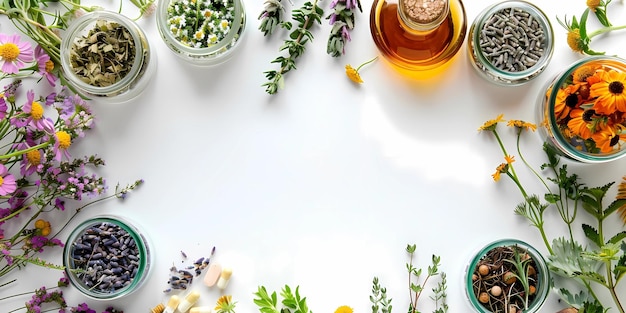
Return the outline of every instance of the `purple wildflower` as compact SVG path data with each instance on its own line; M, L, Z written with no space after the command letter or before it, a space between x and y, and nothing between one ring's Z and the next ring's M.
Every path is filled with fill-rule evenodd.
M30 125L37 130L44 131L48 133L54 133L54 123L50 119L45 117L43 108L39 102L35 101L35 96L33 91L29 90L27 93L27 100L26 104L22 108L23 112L29 114L25 122Z
M0 196L5 196L12 193L17 189L17 185L16 180L14 176L8 172L7 168L2 164L0 164Z
M8 107L4 98L4 96L1 96L0 99L0 120L4 119L7 113Z
M10 74L17 74L21 68L25 67L25 62L33 62L33 52L31 44L26 41L20 41L20 36L16 34L12 35L0 34L0 70L5 73Z
M34 54L37 61L39 72L42 76L46 78L50 85L54 87L56 84L57 77L51 72L54 67L54 62L52 62L48 54L44 51L42 47L38 45L35 49Z

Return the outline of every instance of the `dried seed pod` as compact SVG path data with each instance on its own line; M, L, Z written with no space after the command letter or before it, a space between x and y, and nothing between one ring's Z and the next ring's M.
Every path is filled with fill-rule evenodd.
M510 272L503 273L505 274L501 277L503 277L503 281L507 284L510 285L516 282L517 280L517 279L516 275L512 272L508 271Z
M495 297L499 297L502 293L502 288L499 286L493 286L490 290L491 295L493 295Z
M485 292L481 292L483 293L480 293L478 300L482 303L484 304L489 302L490 296Z
M484 276L488 275L490 270L488 265L484 264L481 264L478 269L479 274L483 276Z

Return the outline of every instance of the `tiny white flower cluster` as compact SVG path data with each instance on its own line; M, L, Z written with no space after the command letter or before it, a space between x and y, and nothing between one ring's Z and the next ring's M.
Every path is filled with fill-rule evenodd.
M234 0L181 0L179 1L172 1L167 10L168 17L167 22L170 30L176 39L186 46L197 48L204 48L212 46L216 44L226 37L230 31L234 18Z

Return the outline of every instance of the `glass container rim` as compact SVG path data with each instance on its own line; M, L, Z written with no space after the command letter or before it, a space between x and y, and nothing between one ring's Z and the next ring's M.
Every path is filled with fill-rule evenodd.
M611 61L622 64L626 67L626 59L615 56L605 55L592 55L580 59L570 64L567 69L558 74L552 82L548 82L548 86L553 86L547 100L549 117L548 118L549 127L555 131L551 131L555 139L556 144L560 146L568 156L578 161L590 163L602 163L618 159L626 156L626 148L619 151L607 154L596 154L588 153L575 149L558 130L559 126L556 124L556 120L552 118L555 114L555 109L553 104L556 103L556 97L558 93L558 87L556 90L554 87L562 86L570 75L581 66L590 62L607 61Z
M62 40L61 47L61 64L68 79L79 89L91 94L98 95L116 94L121 90L130 85L137 77L141 71L145 57L144 50L149 50L149 44L142 30L134 21L122 14L117 12L102 9L89 12L75 19L68 27ZM135 57L130 72L117 82L111 85L103 87L94 86L87 83L78 78L70 63L71 46L79 33L85 30L87 26L101 19L118 23L127 29L131 35L135 45L134 53Z
M209 57L215 54L232 43L232 42L240 32L240 28L244 26L245 20L245 11L243 2L240 0L233 0L234 11L233 24L226 37L221 40L216 44L209 47L197 48L184 45L179 40L175 38L171 31L169 31L167 20L167 9L173 1L181 1L179 0L164 0L158 2L157 6L156 17L157 27L162 38L163 38L168 42L176 46L177 49L189 55L196 56ZM240 42L242 38L238 38L235 44Z
M428 23L421 23L415 22L407 15L403 9L403 3L409 0L398 0L398 6L397 10L400 17L400 20L404 23L410 28L416 31L424 31L426 32L434 29L440 25L446 18L450 11L450 3L449 5L450 0L441 0L445 2L445 6L443 11L445 12L432 21Z
M473 53L488 70L495 72L505 81L510 81L509 85L512 84L519 84L524 82L513 83L518 80L529 77L534 78L546 68L554 52L554 31L551 23L544 11L534 4L524 0L504 0L489 6L482 10L476 17L472 27L471 37ZM480 38L479 34L486 22L486 18L497 12L509 8L521 8L541 21L541 26L546 36L544 42L544 46L547 50L541 57L537 63L528 69L516 72L505 71L497 68L486 58L480 46L479 42Z
M150 252L149 242L146 237L142 235L142 230L134 222L130 222L127 218L117 215L98 215L89 218L79 223L72 231L68 237L67 241L63 250L63 264L65 268L65 273L71 284L73 286L86 296L95 300L110 300L117 299L132 293L145 282L150 272L150 265L152 262L152 256ZM118 226L128 233L135 242L139 250L140 260L137 270L137 274L129 285L112 292L98 292L98 290L87 288L82 284L71 270L71 263L72 244L87 228L102 223L110 223Z
M488 251L494 248L502 246L517 246L526 249L537 266L538 280L543 283L537 289L536 293L537 295L525 312L538 312L544 304L548 296L551 289L550 284L550 273L545 259L542 254L531 245L524 241L512 238L504 238L489 242L472 255L470 262L466 268L465 283L465 294L470 305L477 313L492 313L477 300L477 296L473 294L473 285L472 276L473 270Z

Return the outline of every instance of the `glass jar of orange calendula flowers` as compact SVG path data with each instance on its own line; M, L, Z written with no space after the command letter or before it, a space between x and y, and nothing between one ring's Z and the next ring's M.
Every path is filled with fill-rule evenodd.
M577 61L547 84L545 94L541 94L539 100L539 128L546 141L553 146L563 155L575 160L586 163L600 163L617 159L626 155L626 61L620 58L608 56L591 56Z

